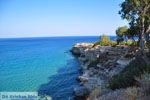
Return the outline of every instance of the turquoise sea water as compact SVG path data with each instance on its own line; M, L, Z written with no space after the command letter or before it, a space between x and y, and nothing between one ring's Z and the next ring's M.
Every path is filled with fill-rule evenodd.
M96 41L100 38L95 36L91 36L89 37L56 37L34 38L20 38L4 39L0 39L0 91L37 91L42 94L46 94L52 96L54 100L68 100L72 98L73 98L73 87L79 85L77 81L75 80L76 78L79 74L79 63L76 58L73 57L69 52L67 53L64 51L71 49L72 45L76 43L83 42L94 42ZM114 38L113 36L112 39Z

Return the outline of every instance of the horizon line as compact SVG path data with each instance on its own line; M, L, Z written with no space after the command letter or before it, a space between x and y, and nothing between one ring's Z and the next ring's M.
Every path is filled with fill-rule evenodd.
M44 38L48 37L46 38L51 37L85 37L94 36L92 37L96 36L94 37L98 36L98 37L102 35L79 35L71 36L67 35L69 36L66 35L64 36L33 36L19 37L0 37L0 39L14 38ZM115 35L106 35L109 36L117 36Z

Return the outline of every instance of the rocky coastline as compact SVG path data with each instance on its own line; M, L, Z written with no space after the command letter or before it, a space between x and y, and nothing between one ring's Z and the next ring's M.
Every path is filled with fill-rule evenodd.
M134 59L135 59L134 55L128 55L128 52L131 52L131 48L127 46L118 46L114 47L108 46L102 46L98 45L93 47L94 44L92 43L78 43L74 45L73 46L71 50L72 54L76 56L78 59L80 63L81 69L81 75L76 79L80 82L80 86L79 87L75 87L74 90L76 97L75 99L78 100L86 100L91 92L95 89L98 88L103 88L108 86L108 83L111 78L115 75L119 74L120 71Z

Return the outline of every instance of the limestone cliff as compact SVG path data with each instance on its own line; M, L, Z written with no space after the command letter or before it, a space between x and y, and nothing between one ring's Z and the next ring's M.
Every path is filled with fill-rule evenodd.
M117 47L103 46L98 45L94 47L92 43L79 43L74 45L71 51L73 54L77 56L79 61L80 61L81 67L81 75L76 79L80 81L80 87L75 87L75 94L79 100L84 100L88 94L96 88L99 88L106 87L108 84L109 79L111 79L111 77L117 74L130 62L134 59L134 55L131 56L133 57L128 57L127 55L130 50L131 50L130 47L120 46Z

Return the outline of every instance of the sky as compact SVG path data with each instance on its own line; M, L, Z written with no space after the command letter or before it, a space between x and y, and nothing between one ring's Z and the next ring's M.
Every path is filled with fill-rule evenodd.
M115 35L115 31L117 27L127 25L127 22L121 19L120 14L119 16L118 12L120 8L119 4L124 0L0 0L0 38L22 37L37 37L58 36L98 36L102 34L113 35Z

